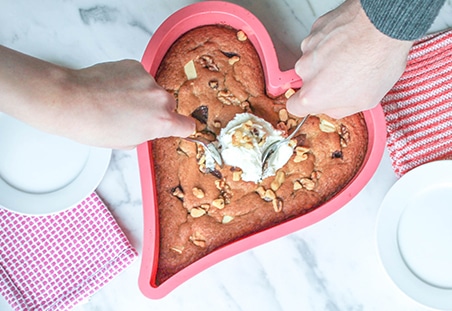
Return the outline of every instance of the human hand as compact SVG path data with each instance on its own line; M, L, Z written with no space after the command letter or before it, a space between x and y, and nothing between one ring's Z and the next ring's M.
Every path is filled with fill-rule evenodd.
M156 84L155 80L144 69L139 62L131 60L122 61L98 64L84 69L74 71L70 80L72 85L71 104L68 113L63 112L62 117L64 121L59 123L63 135L83 143L87 144L112 148L132 148L145 141L161 137L178 136L184 137L193 133L195 129L194 119L175 113L176 102L172 95Z
M412 45L411 41L396 40L385 35L375 28L362 8L359 0L347 0L341 6L321 17L314 24L310 34L301 44L302 56L295 65L295 71L303 80L302 88L289 99L287 105L288 111L294 115L303 116L307 114L325 113L335 118L340 118L361 111L375 107L398 80L405 69L408 52Z

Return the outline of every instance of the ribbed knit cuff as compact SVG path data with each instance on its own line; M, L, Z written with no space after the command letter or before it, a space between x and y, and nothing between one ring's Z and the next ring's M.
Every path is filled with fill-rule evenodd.
M378 30L387 35L393 38L401 40L407 40L411 41L419 38L425 34L433 23L445 0L433 0L429 1L423 0L361 0L361 4L368 17Z

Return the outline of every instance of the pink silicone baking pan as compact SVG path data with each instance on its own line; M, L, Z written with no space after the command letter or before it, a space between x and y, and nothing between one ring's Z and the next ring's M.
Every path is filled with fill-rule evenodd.
M143 252L139 280L139 287L144 295L153 299L158 299L166 295L182 283L211 266L227 258L267 242L292 233L317 222L330 215L342 207L361 191L374 174L381 160L385 145L386 132L384 116L381 107L379 106L364 113L369 133L369 140L367 156L361 170L351 182L344 189L328 202L309 213L276 226L231 243L213 252L184 269L160 285L156 285L155 280L158 263L159 241L159 231L157 197L154 179L152 147L150 142L142 144L138 147L138 155L142 189L144 226ZM263 25L253 14L241 7L227 2L209 1L190 5L176 12L164 21L152 37L143 56L142 63L151 76L155 74L166 52L177 38L189 30L200 26L216 24L228 25L236 29L243 30L256 48L262 63L266 81L267 92L272 95L280 95L290 88L296 89L301 87L303 81L291 70L282 72L279 68L277 57L271 38Z

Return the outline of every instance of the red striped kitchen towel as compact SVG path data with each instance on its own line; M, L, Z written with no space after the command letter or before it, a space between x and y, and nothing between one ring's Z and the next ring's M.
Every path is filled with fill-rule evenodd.
M96 193L93 193L78 205L58 213L50 215L35 216L19 214L0 207L0 293L15 310L69 310L93 294L133 262L137 254L113 217Z
M431 161L452 157L452 30L430 35L415 42L409 54L406 70L400 79L382 100L382 105L385 115L387 126L387 145L395 173L399 176L418 166Z

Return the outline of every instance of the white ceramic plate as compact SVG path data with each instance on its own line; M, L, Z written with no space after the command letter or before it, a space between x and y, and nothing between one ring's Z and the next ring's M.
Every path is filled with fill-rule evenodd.
M67 139L41 132L0 112L0 204L10 210L26 214L48 214L63 210L80 202L96 188L104 176L110 160L111 149L96 148L76 143Z
M423 305L444 310L452 310L452 161L446 160L432 162L421 166L407 173L390 189L382 203L377 222L377 245L381 261L389 276L402 291Z

